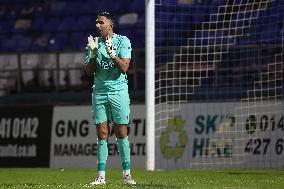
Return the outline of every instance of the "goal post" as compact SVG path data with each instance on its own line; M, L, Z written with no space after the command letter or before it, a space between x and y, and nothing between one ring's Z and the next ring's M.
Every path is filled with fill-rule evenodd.
M146 102L146 126L147 124L146 131L146 170L155 170L155 113L155 83L152 81L155 81L155 4L154 0L145 0L146 14L146 67L145 65L146 71L146 94L145 98Z

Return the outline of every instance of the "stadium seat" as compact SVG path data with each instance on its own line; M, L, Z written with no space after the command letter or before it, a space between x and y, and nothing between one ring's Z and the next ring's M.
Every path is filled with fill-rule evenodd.
M132 47L139 48L144 48L145 46L145 31L143 30L136 29L138 30L134 30L134 34L132 34L133 38L132 36L132 43L133 41Z
M27 4L29 3L26 4L20 8L19 16L21 17L18 17L24 19L31 18L32 18L34 14L35 9L35 5L33 4Z
M96 7L94 8L93 9L93 14L97 15L98 13L105 12L109 12L113 14L114 15L115 15L113 11L112 13L112 7L114 6L109 6L115 3L114 1L106 0L103 1L96 1L96 3L94 3L93 7Z
M50 34L47 34L43 33L43 34L35 38L32 44L30 49L33 51L43 51L47 50L47 46L49 42Z
M66 34L64 33L59 33L57 34L53 37L50 38L49 43L47 49L51 51L55 51L62 50L65 48L63 47L68 48L67 41L68 43L68 38Z
M163 5L169 6L173 6L177 5L177 0L164 0L163 3Z
M72 30L73 26L76 22L76 20L74 16L65 16L61 22L58 26L57 31L68 31Z
M75 1L68 1L68 3L66 4L64 12L65 12L67 16L69 14L70 16L72 12L73 16L74 14L77 15L81 13L81 8L83 4L82 2L77 1L73 2Z
M113 2L113 6L111 7L111 11L112 11L114 15L119 15L124 14L128 12L134 12L139 13L143 12L143 9L142 7L138 7L141 9L142 9L142 10L136 11L136 9L132 10L130 6L131 6L131 0L121 0L119 1L111 1L112 4ZM144 2L144 0L140 0L143 2Z
M3 51L28 51L32 42L32 39L30 37L26 37L22 35L18 34L17 35L13 35L12 37L5 39L2 40L3 43L2 46Z
M86 15L88 16L80 16L72 26L72 30L86 30L95 29L95 19L90 15Z
M39 4L35 6L34 17L38 18L39 17L43 17L49 15L47 14L48 12L43 4Z
M157 14L155 16L156 21L154 22L156 22L156 26L157 28L161 28L166 27L166 28L171 26L175 23L172 22L175 14L171 13L162 13L164 12Z
M68 2L60 1L56 1L51 4L50 9L48 13L50 16L54 16L66 14L69 14L65 12L66 4L67 6Z
M191 23L196 24L201 24L204 20L205 22L206 17L209 16L210 12L210 6L209 6L205 3L196 3L192 5L191 8L190 13L191 11Z
M11 37L6 37L2 39L1 42L1 51L3 52L7 52L15 50L15 43L12 39Z
M145 0L132 0L132 1L129 6L128 10L132 12L141 13L144 11L145 4Z
M31 27L32 29L36 29L41 30L41 29L45 24L46 21L44 17L37 17L33 19Z
M3 33L9 33L11 30L14 23L14 20L10 19L6 19L4 20L0 20L0 34Z
M32 39L30 37L26 36L18 35L14 35L13 38L15 39L13 39L15 42L15 50L20 51L29 51L30 49L30 47L32 43Z
M81 7L81 14L95 14L96 8L97 7L99 3L95 1L86 0L86 2L85 0Z
M31 19L19 19L15 21L14 26L12 32L23 32L29 29L30 27L31 29L31 25L32 21Z
M123 25L127 25L128 28L130 24L131 25L132 25L137 23L138 21L138 14L136 13L129 13L121 15L118 19L118 23L120 26L121 27Z
M81 50L84 51L87 43L87 39L88 35L86 32L73 32L70 36L70 42L69 44L71 49L77 50Z
M145 28L145 14L139 14L138 16L138 20L136 24L136 27L141 28Z
M165 45L166 39L167 41L165 31L162 29L156 29L155 34L155 45L157 46L161 46Z
M53 18L49 18L46 24L43 26L42 31L47 32L49 32L56 31L59 25L61 20L60 19L59 17L51 17Z

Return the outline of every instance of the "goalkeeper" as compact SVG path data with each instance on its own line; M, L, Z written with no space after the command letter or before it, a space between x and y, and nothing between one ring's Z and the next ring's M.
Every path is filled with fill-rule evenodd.
M109 126L110 122L114 122L114 129L117 140L117 144L120 158L123 170L123 175L124 183L129 184L137 184L131 177L130 170L130 150L127 132L127 128L129 123L130 105L127 76L126 73L129 67L131 56L131 45L130 41L127 37L119 35L113 32L114 22L113 16L110 13L104 12L98 15L96 22L96 27L100 37L94 37L90 35L88 38L88 43L86 48L87 54L85 65L85 70L88 75L95 74L92 97L92 111L94 120L96 125L98 150L97 156L98 168L98 177L90 185L96 185L105 184L105 173L108 151L107 141L109 136Z

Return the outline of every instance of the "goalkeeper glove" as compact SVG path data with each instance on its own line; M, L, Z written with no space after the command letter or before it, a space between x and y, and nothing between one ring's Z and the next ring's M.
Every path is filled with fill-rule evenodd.
M112 45L111 37L109 36L106 37L106 41L105 44L106 42L107 51L109 54L111 58L115 58L116 57L116 53L115 50Z
M87 55L85 64L89 63L91 58L94 58L96 56L98 48L98 37L93 38L91 35L88 38L88 43L86 49L86 51Z

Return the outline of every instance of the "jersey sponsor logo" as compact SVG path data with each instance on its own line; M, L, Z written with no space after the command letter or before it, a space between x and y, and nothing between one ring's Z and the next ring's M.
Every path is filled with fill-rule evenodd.
M114 67L114 63L111 61L109 61L101 60L100 65L102 69L108 70Z

